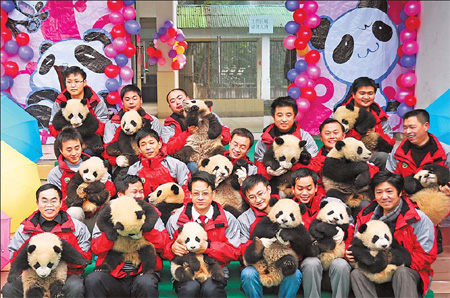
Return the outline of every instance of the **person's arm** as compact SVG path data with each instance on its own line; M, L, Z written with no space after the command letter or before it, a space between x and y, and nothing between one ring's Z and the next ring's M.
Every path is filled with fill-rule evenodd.
M138 173L142 167L142 165L140 161L139 161L135 163L128 168L127 174L130 175L134 175L139 176Z
M162 129L162 133L161 138L166 147L167 153L167 154L171 155L183 148L186 143L187 138L192 134L188 131L190 130L182 131L179 129L174 125L172 124L170 125L165 125Z
M388 121L382 121L381 123L384 134L390 138L391 139L393 139L394 135L393 136L393 131ZM395 145L395 141L394 139L394 143ZM392 143L391 145L393 145Z
M412 261L410 268L414 270L419 271L424 269L429 266L435 261L437 257L437 253L435 233L435 227L430 219L420 210L416 210L419 215L421 219L417 222L410 224L413 229L413 233L416 238L411 240L412 248L410 251ZM403 244L400 240L399 242L403 247Z
M318 147L312 136L307 132L302 129L301 132L301 139L307 142L304 148L311 154L311 157L315 157L318 153L319 152Z
M185 203L190 200L190 193L188 187L188 182L191 177L190 171L184 163L174 158L168 156L165 160L168 170L169 168L170 175L176 179L176 183L180 185L184 191L185 195L184 201Z
M250 238L250 227L252 223L256 218L257 217L250 217L248 213L250 211L246 211L238 217L238 221L240 230L240 248L241 256L243 256L245 251L247 248L252 242Z
M15 257L20 249L24 244L30 237L30 234L26 233L23 232L24 225L20 225L19 227L13 236L8 246L8 249L10 253L11 264L14 261Z
M91 245L92 252L96 255L106 254L109 251L113 248L115 242L108 239L104 233L100 231L96 223L93 230Z
M55 101L52 108L49 123L49 131L52 136L56 138L56 137L59 132L54 127L52 123L53 121L53 119L56 113L61 109L60 104Z
M397 147L392 150L392 151L389 155L386 164L386 170L392 173L395 173L396 171L397 166L398 162L395 158L394 155L397 149Z
M83 253L82 254L83 256L86 260L90 260L92 257L91 250L90 252L91 246L91 240L90 242L91 235L86 225L80 221L77 220L72 218L73 221L75 226L75 230L74 234L78 240L78 244Z
M105 145L109 144L110 143L114 140L116 133L118 127L120 127L120 124L118 123L114 123L110 121L107 121L105 125L105 129L103 137L103 141Z
M98 120L103 123L105 124L107 122L108 118L108 111L107 107L105 103L101 98L100 100L96 106L94 107L94 111Z
M163 128L160 123L158 119L154 116L152 116L153 120L151 123L151 125L152 129L158 133L158 137L159 135L161 138L162 134Z
M60 179L62 175L61 171L58 166L56 166L50 171L47 178L47 182L54 185L59 187L60 189L61 187L61 181Z

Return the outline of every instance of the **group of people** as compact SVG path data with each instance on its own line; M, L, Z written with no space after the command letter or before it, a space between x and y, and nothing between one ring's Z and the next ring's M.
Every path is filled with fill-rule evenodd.
M311 135L302 129L295 120L298 111L296 101L288 97L278 98L272 102L271 111L274 123L265 128L255 147L255 162L251 161L247 155L254 143L253 134L243 127L232 131L222 123L222 145L230 144L225 156L233 163L242 158L250 164L245 179L240 179L242 199L249 205L249 209L236 218L215 201L216 181L214 176L199 169L197 163L186 164L170 156L184 146L188 137L196 132L197 126L187 126L183 120L183 101L191 100L183 89L174 89L167 94L167 102L173 113L161 124L155 116L145 114L153 129L139 131L136 136L140 159L134 164L120 164L129 167L127 174L112 180L109 172L102 180L113 199L126 195L142 201L160 185L169 182L176 182L185 190L186 198L183 206L171 215L166 225L159 218L152 231L142 234L154 246L159 257L153 274L142 274L141 268L126 260L110 272L95 271L82 278L83 266L70 266L64 289L67 297L157 297L163 259L171 260L188 252L186 248L176 240L179 227L193 221L202 224L208 236L208 243L198 251L213 258L224 268L225 282L208 279L202 283L197 281L179 282L174 280L173 285L178 297L226 297L225 289L229 273L226 266L232 261L242 261L245 250L252 242L252 231L261 219L267 215L278 195L273 194L270 184L271 177L283 175L287 169L265 167L262 161L265 153L277 137L291 134L306 142L305 148L312 156L310 163L299 168L292 174L293 201L305 205L307 211L301 217L307 230L320 210L320 201L337 199L327 196L321 182L322 169L328 152L333 149L336 143L348 136L362 138L356 131L345 132L341 123L329 117L319 127L323 146L319 149ZM448 168L450 164L450 148L428 132L430 120L426 110L413 110L403 116L405 139L389 153L374 154L370 162L371 174L370 190L374 198L352 220L348 235L338 235L334 241L345 241L347 250L344 258L335 259L328 270L324 270L318 257L299 257L300 265L295 274L286 277L278 287L266 288L262 286L257 270L250 265L241 269L241 288L248 297L261 297L267 293L277 293L279 297L295 297L302 284L304 297L320 297L322 290L332 291L332 297L348 297L351 290L356 297L377 297L377 286L357 269L352 269L353 255L348 249L359 226L375 219L383 221L390 227L394 238L410 252L412 261L411 266L398 268L391 282L386 285L396 297L411 297L424 296L429 288L433 274L431 265L438 255L436 228L429 218L412 203L403 191L403 179L416 173L426 164L439 164ZM89 157L88 152L83 152L83 141L76 129L69 127L57 132L50 123L50 132L56 136L55 147L59 152L58 165L49 173L48 183L41 186L36 192L37 211L24 220L12 238L9 248L13 260L29 239L38 233L51 232L66 240L88 260L95 254L97 265L101 264L114 244L95 224L95 216L83 214L65 206L68 184L83 161ZM119 137L121 116L129 110L142 110L142 94L138 87L129 85L120 90L123 108L109 119L105 104L87 84L85 71L77 67L70 67L65 74L66 89L56 99L51 117L60 109L61 102L71 99L87 99L89 110L100 123L97 133L103 137L105 148ZM370 112L377 120L374 130L391 145L396 144L386 114L374 100L377 86L371 78L358 78L352 86L352 96L342 104L351 103ZM21 279L13 283L7 283L2 290L3 297L24 297ZM104 157L112 167L124 162L105 153ZM441 186L440 190L450 196L450 186Z

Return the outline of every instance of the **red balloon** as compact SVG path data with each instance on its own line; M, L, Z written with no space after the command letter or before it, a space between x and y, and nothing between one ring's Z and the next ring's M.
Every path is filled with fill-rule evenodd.
M315 89L311 87L305 87L301 89L301 97L308 99L309 101L313 101L316 97L317 95Z
M123 1L120 1L108 0L107 3L108 8L111 10L112 10L116 11L121 9L124 5Z
M292 83L287 87L287 91L289 91L289 89L296 86L295 83Z
M320 58L320 53L316 50L312 50L308 52L305 57L305 61L309 64L314 64L318 62Z
M154 57L158 58L162 57L162 51L160 50L156 50L154 54Z
M136 54L136 48L132 43L128 42L126 48L121 53L125 54L127 57L131 57Z
M171 67L173 70L179 70L180 66L180 64L178 60L176 60L172 62Z
M306 11L302 8L299 8L295 10L293 14L293 18L296 23L301 24L306 20L307 16L307 15Z
M411 16L406 19L405 24L406 28L411 29L409 30L414 30L419 28L421 23L419 18L415 16Z
M11 40L12 36L12 34L10 30L4 26L2 26L1 29L1 37L3 37L4 42Z
M111 64L105 67L105 75L109 78L113 78L120 74L120 69L121 68L116 65Z
M120 37L125 37L126 32L125 28L123 24L118 24L120 25L115 25L112 29L110 33L114 39Z
M151 57L153 57L155 53L156 50L152 47L148 47L146 50L147 54Z
M308 41L303 39L299 37L297 38L296 39L294 43L295 48L298 50L302 50L306 48Z
M5 75L8 75L12 77L12 78L16 77L19 71L19 68L17 63L13 61L8 61L3 64L5 69Z
M1 10L1 24L3 27L6 23L8 19L8 14L7 16L6 10L5 12L2 8Z
M396 81L397 85L402 88L407 88L401 83L403 74L401 74L397 77Z
M29 36L28 34L24 32L19 32L16 37L16 41L19 46L24 46L28 44L29 42Z
M397 53L399 57L402 57L404 54L402 45L400 45L397 50Z
M297 35L298 37L303 39L307 41L309 41L312 37L312 32L310 28L308 26L302 25L299 29L297 33Z
M187 49L188 46L186 42L182 41L181 43L180 41L178 45L184 47L182 48Z
M107 102L112 105L114 105L118 103L120 99L120 94L116 91L111 91L113 92L109 92L106 98Z
M168 30L168 35L173 38L176 37L177 33L178 34L176 29L172 28L171 28L169 29Z
M413 95L408 95L408 96L404 98L406 99L404 101L406 105L411 106L412 106L416 105L417 101L416 97Z

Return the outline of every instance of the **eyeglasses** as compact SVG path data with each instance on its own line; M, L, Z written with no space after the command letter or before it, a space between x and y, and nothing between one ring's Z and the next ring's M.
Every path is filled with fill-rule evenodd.
M197 199L201 197L209 197L211 194L211 192L205 192L201 193L197 192L193 192L191 195L193 199L194 198Z
M265 197L267 193L267 188L263 189L265 190L261 190L257 193L253 195L252 193L252 195L248 195L247 197L249 201L254 201L252 202L256 201L257 198L261 198L260 199Z
M84 80L82 81L66 81L66 85L74 85L72 84L78 85L82 84L84 81Z

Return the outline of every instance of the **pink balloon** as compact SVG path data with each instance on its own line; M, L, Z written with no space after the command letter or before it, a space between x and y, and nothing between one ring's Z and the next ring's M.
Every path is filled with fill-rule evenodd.
M406 100L405 99L407 96L412 94L411 91L407 90L408 89L399 88L397 91L396 96L396 100L401 103L402 103Z
M299 98L298 100L297 98L297 103L298 111L304 113L308 111L310 107L310 103L307 99L303 98Z
M396 92L394 88L390 86L388 86L383 89L383 93L386 95L389 100L391 100L395 98Z
M171 39L167 40L167 44L170 46L173 46L175 43L175 39L173 38L169 38Z
M404 74L403 75L401 78L401 83L406 87L410 87L416 84L417 80L417 75L416 77L415 73L409 72Z
M304 116L305 115L301 112L299 110L295 118L296 121L300 121Z
M294 45L296 38L297 37L293 35L289 35L287 36L286 36L283 42L285 48L291 50L295 48L295 45Z
M113 44L114 49L118 52L124 51L123 50L126 48L127 44L127 40L121 37L117 37L119 38L115 38L112 44Z
M314 14L317 10L318 9L318 5L316 1L305 1L303 5L303 9L308 13L308 15Z
M166 64L166 59L162 57L158 58L158 63L161 67L162 66Z
M419 46L417 42L415 41L410 41L412 40L405 42L402 46L402 48L403 52L407 55L411 55L416 54L419 48Z
M310 16L309 14L305 22L305 25L310 28L315 28L319 25L321 21L320 17L316 14L311 14Z
M183 54L179 54L177 55L177 59L180 63L180 65L186 62L186 56Z
M127 66L125 66L120 69L120 77L124 80L131 80L133 78L134 74L131 68Z
M117 52L114 48L113 44L111 44L107 45L104 49L105 54L108 58L112 58L116 57L118 53Z
M125 20L130 20L135 18L136 17L136 13L135 9L131 6L125 6L122 12L122 14Z
M306 73L310 79L316 79L320 76L321 72L320 68L318 66L314 65L311 65L307 67Z
M308 78L305 74L301 74L297 76L294 81L296 86L301 89L305 87L307 87L308 83Z
M1 65L1 76L3 77L5 74L5 70L3 65Z
M164 34L160 36L160 41L164 43L166 43L168 39L166 35Z
M420 13L421 9L421 5L419 1L409 1L405 4L404 9L404 11L406 15L410 16L414 16Z
M308 79L307 82L307 87L315 88L316 84L315 84L314 80L310 79Z
M5 63L8 59L8 56L6 52L2 49L1 50L1 55L0 53L1 63Z
M404 43L408 41L414 41L416 37L416 30L411 30L407 28L405 28L401 31L400 36L400 40Z
M1 48L3 48L4 44L4 40L2 36L1 38Z
M109 15L110 22L115 25L122 24L124 21L124 19L121 13L117 11L112 11Z

